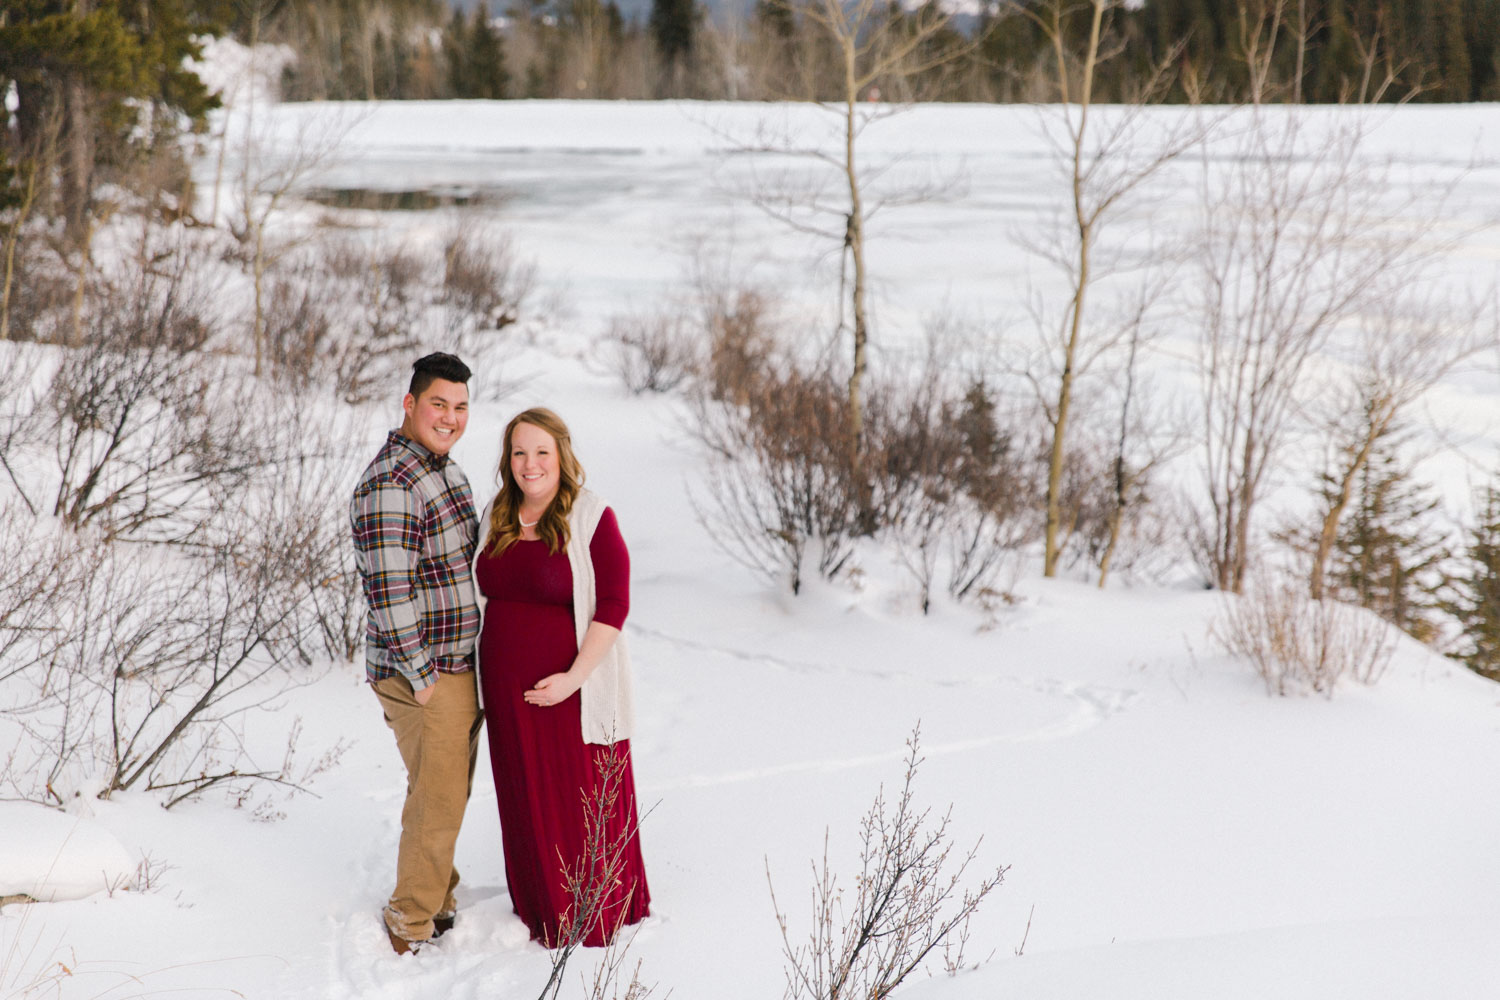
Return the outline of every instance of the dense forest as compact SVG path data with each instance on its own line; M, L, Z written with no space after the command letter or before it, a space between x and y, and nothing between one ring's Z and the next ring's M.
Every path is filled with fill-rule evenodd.
M297 54L283 84L287 99L569 98L826 99L838 93L822 9L833 0L758 0L747 17L684 0L653 0L648 17L628 18L613 0L497 0L460 11L439 0L263 0L233 5L229 27L241 40L284 43ZM1178 102L1260 100L1319 103L1417 100L1455 102L1500 99L1500 0L1248 0L1234 5L1198 0L1147 0L1142 4L1114 4L1101 27L1109 53L1096 85L1109 101L1129 101L1167 67L1173 77L1168 99ZM1055 59L1046 21L1059 12L1067 35L1082 43L1090 27L1087 4L1059 5L1032 0L984 0L979 15L954 17L912 55L921 70L880 93L946 100L1010 102L1056 98ZM938 11L865 2L861 16L917 24Z

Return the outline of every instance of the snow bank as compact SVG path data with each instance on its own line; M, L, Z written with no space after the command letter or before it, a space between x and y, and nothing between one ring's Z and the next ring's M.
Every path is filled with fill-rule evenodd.
M95 822L31 803L0 803L0 896L23 895L46 901L81 899L113 886L129 886L136 866L128 851L112 834Z

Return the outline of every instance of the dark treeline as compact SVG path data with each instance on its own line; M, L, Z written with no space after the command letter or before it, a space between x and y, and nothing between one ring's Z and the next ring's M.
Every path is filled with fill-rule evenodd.
M75 244L84 239L96 192L104 185L136 191L169 213L186 202L189 183L178 140L183 130L201 129L217 100L184 63L208 37L227 33L247 43L285 45L293 55L281 83L284 99L562 98L846 99L842 55L827 16L853 0L760 0L744 21L710 14L696 0L654 0L648 16L628 19L613 0L494 0L463 12L430 0L0 0L0 90L11 102L0 150L0 208L22 222L33 213L62 216ZM1149 88L1157 100L1216 102L1500 101L1500 0L1149 0L1137 9L1105 0L1102 54L1095 73L1094 101L1129 102ZM891 100L1050 101L1061 95L1053 35L1081 45L1090 27L1091 0L989 0L981 15L966 21L866 0L860 29L902 55L877 60L883 68L859 96Z
M233 29L238 38L287 44L298 56L282 83L286 99L581 98L826 99L837 97L837 62L811 9L837 0L760 0L745 19L686 0L654 0L648 16L628 19L613 0L493 0L461 13L440 0L254 0L237 5ZM1171 101L1327 103L1412 100L1458 102L1500 99L1500 0L1148 0L1136 10L1112 1L1104 21L1105 49L1119 54L1101 65L1095 94L1110 102L1130 101L1161 66L1172 71ZM1089 4L1035 0L986 0L982 13L925 45L951 45L960 56L904 80L901 95L931 99L1005 102L1056 99L1055 54L1040 23L1060 6L1066 32L1081 44L1089 28ZM922 16L893 4L883 16L895 22Z

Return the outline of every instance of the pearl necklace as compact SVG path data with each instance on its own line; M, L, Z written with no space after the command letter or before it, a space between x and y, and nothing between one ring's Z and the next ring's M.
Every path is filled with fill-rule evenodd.
M523 529L529 528L533 528L540 522L541 518L539 517L536 521L530 522L526 522L520 518L518 513L518 522Z

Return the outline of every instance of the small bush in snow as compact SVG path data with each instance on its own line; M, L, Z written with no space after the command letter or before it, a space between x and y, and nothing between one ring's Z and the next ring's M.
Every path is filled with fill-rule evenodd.
M665 314L617 318L612 320L608 334L608 352L615 371L632 394L669 392L684 383L697 370L698 358L687 324L681 317Z
M1386 670L1395 651L1396 631L1372 612L1328 599L1310 599L1301 585L1290 580L1272 580L1256 578L1242 595L1226 595L1223 613L1212 627L1212 635L1225 651L1247 661L1263 681L1269 694L1282 695L1316 692L1331 698L1337 685L1346 678L1369 686L1377 682Z
M443 248L443 271L440 300L448 309L448 333L451 346L460 354L471 354L476 346L470 338L482 331L498 332L516 323L535 284L535 267L518 258L508 237L483 237L471 228L460 227L451 233Z
M794 594L800 592L805 554L816 548L818 574L832 580L848 564L856 521L856 505L849 463L852 451L841 389L832 378L821 373L804 374L789 365L783 370L765 371L744 388L744 405L699 398L693 429L707 449L708 497L698 505L699 516L719 545L734 558L774 581L786 581Z
M711 290L705 293L703 322L709 346L705 377L707 394L714 400L748 405L766 371L776 365L777 339L773 331L777 322L773 303L763 294L749 288L735 291Z
M918 729L909 739L904 779L896 801L889 804L882 789L861 822L859 867L851 895L847 896L828 860L826 835L823 861L815 866L811 926L804 941L794 944L787 917L781 910L772 884L771 893L783 941L788 1000L861 1000L886 997L931 958L941 957L949 970L963 966L962 949L948 946L966 939L968 922L987 897L1001 885L1008 867L999 865L968 886L963 878L977 857L978 845L960 854L950 829L950 812L937 817L915 805L914 782L921 758Z

